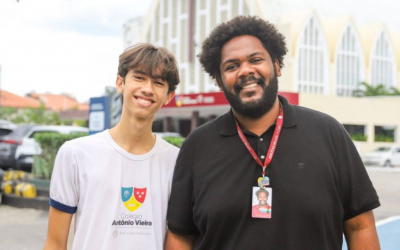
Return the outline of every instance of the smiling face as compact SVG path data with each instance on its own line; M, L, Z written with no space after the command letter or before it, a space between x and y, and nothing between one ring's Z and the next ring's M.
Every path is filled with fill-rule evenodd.
M141 119L153 118L155 113L160 109L163 104L167 104L173 97L175 93L174 91L168 93L168 83L160 76L150 77L140 70L132 69L127 74L125 78L118 76L116 86L117 84L117 91L123 95L123 115L127 112L132 116Z
M267 205L268 197L267 193L263 192L260 192L260 194L258 196L259 205L262 206L263 206Z
M218 82L226 97L234 111L246 117L255 119L259 118L269 111L273 106L277 97L278 87L277 77L281 75L279 64L277 60L273 63L268 52L263 46L260 40L254 36L246 35L233 38L222 47L220 68L221 76Z

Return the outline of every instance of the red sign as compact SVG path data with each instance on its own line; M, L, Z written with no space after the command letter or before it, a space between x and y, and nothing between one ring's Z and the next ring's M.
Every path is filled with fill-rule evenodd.
M168 105L164 105L163 108L190 107L210 106L221 105L229 105L229 102L227 101L223 92L210 92L208 93L190 94L186 94L176 95L174 98ZM298 105L298 99L299 101L298 93L286 92L279 92L279 94L287 99L291 104Z

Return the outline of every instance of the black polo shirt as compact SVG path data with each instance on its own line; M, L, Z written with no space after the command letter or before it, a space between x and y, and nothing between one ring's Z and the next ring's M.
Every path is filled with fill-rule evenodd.
M279 97L284 111L283 127L274 156L268 169L272 190L272 219L259 219L251 217L252 198L252 187L257 185L257 179L261 174L261 169L244 146L238 135L232 113L227 113L193 131L186 140L177 159L167 217L169 229L174 233L182 235L195 235L194 249L334 249L341 249L343 236L343 221L375 208L381 204L352 141L341 124L328 115L302 107L290 105L284 97ZM261 137L245 133L254 150L259 156L266 155L275 126L271 126Z

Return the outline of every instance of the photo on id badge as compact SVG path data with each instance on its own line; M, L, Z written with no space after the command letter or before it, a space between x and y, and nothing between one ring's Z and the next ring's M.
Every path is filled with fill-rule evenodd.
M263 218L267 219L271 218L272 212L272 188L268 187L264 188L257 187L253 187L252 204L252 217L255 218Z

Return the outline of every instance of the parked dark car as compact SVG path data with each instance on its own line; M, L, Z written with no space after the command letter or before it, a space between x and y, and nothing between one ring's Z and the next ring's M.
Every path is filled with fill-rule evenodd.
M13 123L6 120L4 120L0 119L0 137L2 137L11 133L17 126Z
M16 166L16 162L15 155L16 149L21 142L23 137L24 137L31 128L35 126L36 125L18 125L12 132L7 135L3 136L0 137L0 167L4 169L13 168L17 167Z

